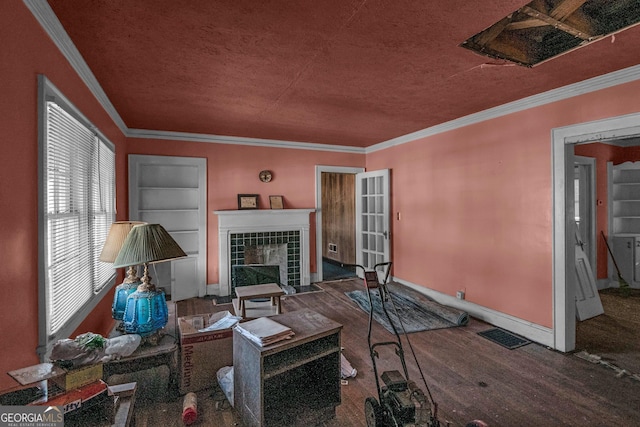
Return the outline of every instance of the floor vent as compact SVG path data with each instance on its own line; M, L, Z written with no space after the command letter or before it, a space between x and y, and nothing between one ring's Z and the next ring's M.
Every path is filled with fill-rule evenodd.
M494 328L481 332L477 334L492 341L504 347L509 349L513 349L529 344L531 341L528 340L504 330L499 328Z

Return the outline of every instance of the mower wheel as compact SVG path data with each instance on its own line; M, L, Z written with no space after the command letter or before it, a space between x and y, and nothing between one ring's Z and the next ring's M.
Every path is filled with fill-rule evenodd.
M372 397L367 397L365 401L365 416L367 427L383 427L386 425L384 421L384 412L382 407L378 402L376 398Z

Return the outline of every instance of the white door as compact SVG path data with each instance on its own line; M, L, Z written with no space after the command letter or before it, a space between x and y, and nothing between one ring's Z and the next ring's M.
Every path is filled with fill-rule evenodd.
M376 264L391 261L390 256L390 196L389 169L366 172L356 174L356 263L363 266L370 271ZM362 272L358 268L358 275L362 278Z
M171 235L187 254L187 258L150 265L152 281L157 287L163 287L174 301L206 295L206 159L181 157L137 155L129 155L129 219L161 224Z
M580 236L578 224L576 224L575 234L576 238L575 257L575 263L577 278L576 301L576 318L581 321L597 316L604 313L604 310L599 295L588 257L583 249L583 245Z
M582 248L590 263L594 277L596 275L596 243L597 239L596 232L596 178L595 173L596 167L594 158L579 156L574 156L574 173L575 220L579 226L579 236L582 242Z

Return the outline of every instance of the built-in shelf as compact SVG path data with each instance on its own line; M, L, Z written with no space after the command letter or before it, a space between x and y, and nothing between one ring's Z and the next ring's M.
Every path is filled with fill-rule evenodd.
M609 242L622 276L632 287L640 287L640 162L627 162L616 165L607 162L609 206ZM609 277L613 280L619 280L616 268L610 260L608 267Z
M626 162L618 165L614 165L610 162L608 165L609 187L610 227L610 234L614 236L622 234L636 234L640 235L640 162Z

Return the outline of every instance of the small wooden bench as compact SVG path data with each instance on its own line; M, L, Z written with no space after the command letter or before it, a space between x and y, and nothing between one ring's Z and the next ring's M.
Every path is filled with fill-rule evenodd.
M237 298L232 300L235 314L244 318L254 318L279 314L281 313L281 305L280 296L285 294L281 287L274 283L236 287L235 291ZM261 298L270 298L269 305L259 302L249 301Z

